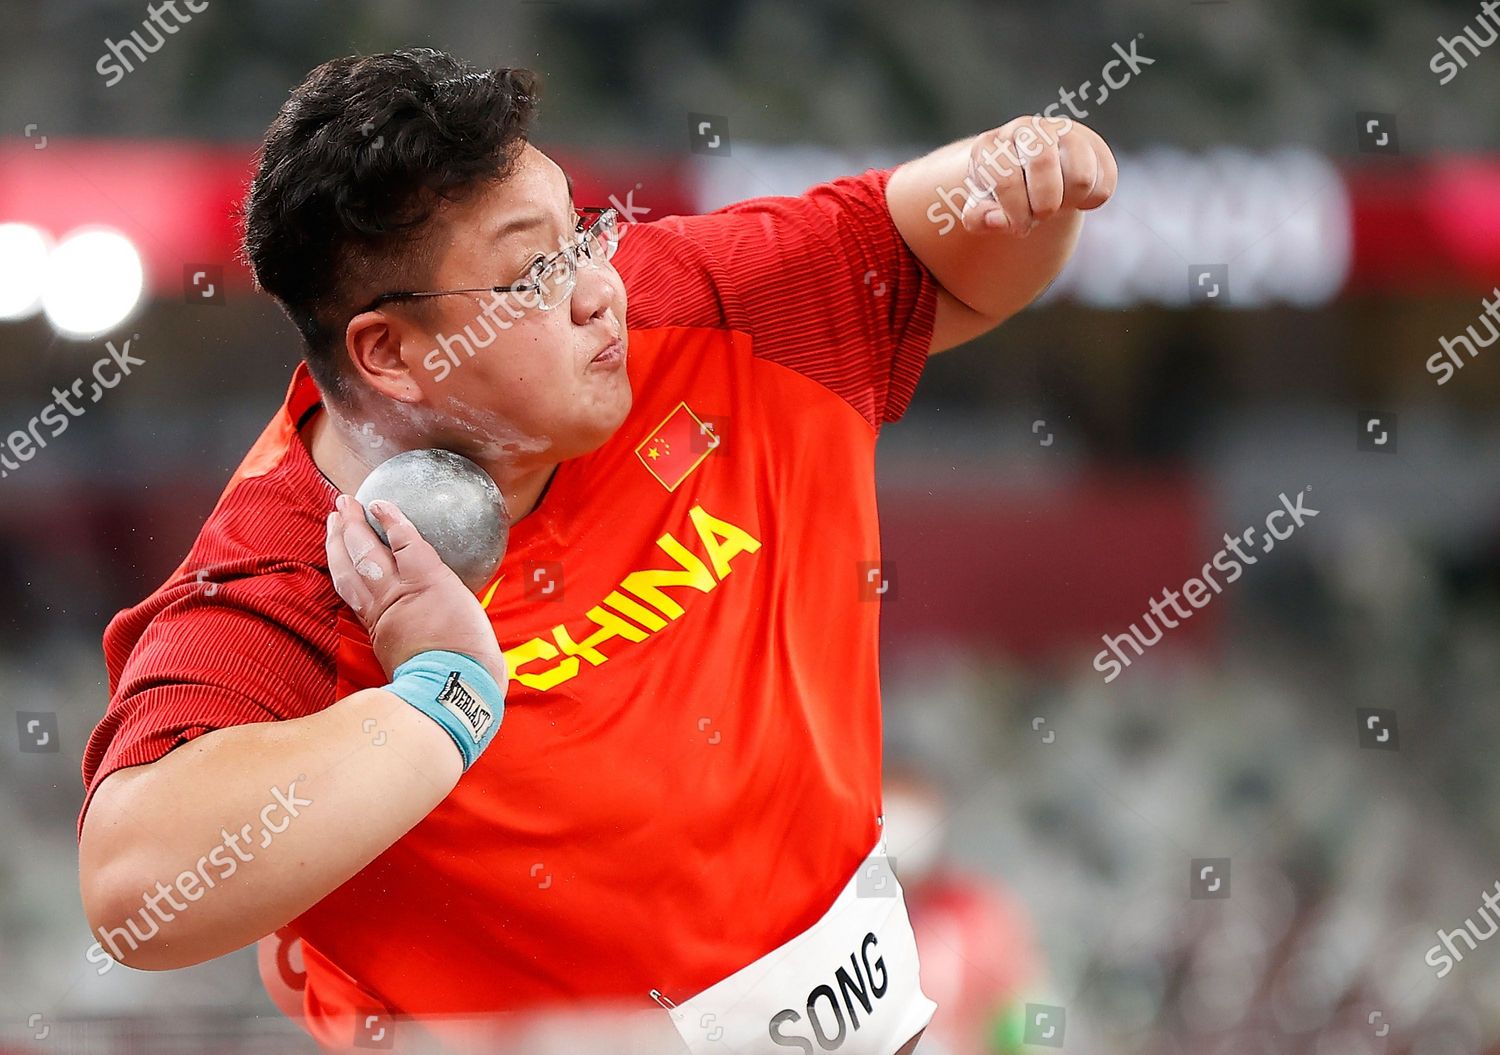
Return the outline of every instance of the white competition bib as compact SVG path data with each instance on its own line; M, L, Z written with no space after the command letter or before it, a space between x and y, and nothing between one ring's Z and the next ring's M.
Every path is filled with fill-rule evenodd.
M887 862L883 836L819 921L775 950L668 1011L692 1055L714 1055L789 1052L817 1055L836 1051L843 1055L892 1055L929 1023L938 1006L921 991L917 951L901 888Z

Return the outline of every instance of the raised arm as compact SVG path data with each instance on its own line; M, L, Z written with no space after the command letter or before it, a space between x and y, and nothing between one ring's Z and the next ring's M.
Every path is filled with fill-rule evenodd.
M1066 118L1019 118L988 132L955 142L898 167L887 184L887 203L897 230L939 283L937 315L930 354L948 349L988 331L1032 302L1058 274L1072 252L1083 224L1082 212L1099 207L1113 195L1119 174L1111 150L1095 132Z

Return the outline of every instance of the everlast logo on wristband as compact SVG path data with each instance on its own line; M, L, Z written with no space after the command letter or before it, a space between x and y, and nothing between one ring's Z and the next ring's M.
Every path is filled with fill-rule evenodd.
M494 720L493 712L482 702L478 694L460 678L459 672L450 672L448 679L436 700L466 724L476 742L480 741Z
M790 1008L780 1011L769 1020L769 1036L777 1046L797 1049L809 1055L819 1051L834 1051L842 1047L852 1032L862 1028L858 1010L862 1008L868 1018L876 1009L876 1002L886 994L889 983L883 956L871 962L872 951L879 944L874 933L867 933L861 941L859 952L849 955L850 968L838 967L832 984L820 984L808 994L805 1010L806 1028L810 1029L813 1039L784 1032L803 1019L803 1013Z

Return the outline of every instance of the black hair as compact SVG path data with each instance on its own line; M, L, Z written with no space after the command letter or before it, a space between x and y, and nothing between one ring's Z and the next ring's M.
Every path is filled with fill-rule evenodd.
M300 331L310 372L325 394L346 398L343 341L347 318L363 303L390 289L419 287L426 264L423 227L442 200L457 200L484 183L505 180L523 147L536 111L537 81L534 72L519 68L479 69L448 54L429 48L329 60L316 68L293 91L266 132L245 204L243 255L259 287L276 299Z

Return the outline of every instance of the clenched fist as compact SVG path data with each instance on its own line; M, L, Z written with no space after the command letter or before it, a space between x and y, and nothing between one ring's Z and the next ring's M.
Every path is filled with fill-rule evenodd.
M1117 186L1118 168L1112 152L1096 132L1066 118L1021 117L976 137L970 149L968 183L972 196L961 214L964 229L974 232L992 230L1023 238L1038 224L1066 208L1091 211L1108 201Z

